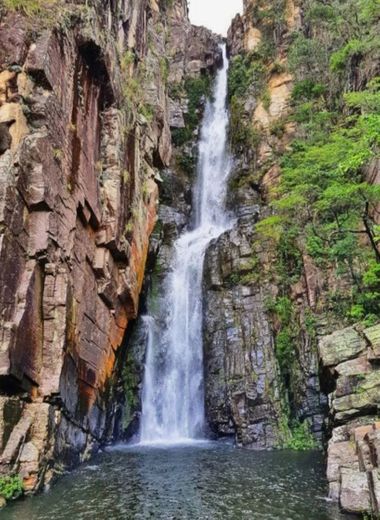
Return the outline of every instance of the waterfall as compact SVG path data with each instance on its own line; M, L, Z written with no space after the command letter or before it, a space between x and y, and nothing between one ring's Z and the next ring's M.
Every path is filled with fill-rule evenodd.
M182 442L203 437L205 421L203 375L202 305L202 284L204 256L209 243L229 228L229 219L225 209L226 184L230 169L230 157L227 150L228 111L226 107L228 62L223 45L223 67L218 71L215 81L212 98L206 105L200 133L197 178L194 188L194 229L181 235L174 244L174 258L172 268L165 281L163 301L166 313L164 326L159 326L152 317L144 317L148 333L148 342L143 386L140 444Z

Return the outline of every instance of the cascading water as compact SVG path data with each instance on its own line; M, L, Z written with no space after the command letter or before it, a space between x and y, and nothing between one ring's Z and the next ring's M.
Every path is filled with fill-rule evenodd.
M174 244L174 258L172 269L166 279L163 299L167 312L163 330L150 315L144 318L148 333L148 342L143 391L140 436L140 444L184 442L202 437L205 422L203 376L202 311L202 284L204 256L209 243L229 228L229 219L225 209L225 199L227 179L230 171L230 157L227 150L227 136L228 112L226 107L228 62L223 45L223 68L217 73L212 100L206 104L199 145L199 157L194 195L195 208L194 229L181 235Z

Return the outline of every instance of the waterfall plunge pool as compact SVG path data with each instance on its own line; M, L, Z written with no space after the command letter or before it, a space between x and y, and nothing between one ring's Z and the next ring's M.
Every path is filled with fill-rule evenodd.
M50 491L40 495L12 503L0 513L0 518L6 520L145 520L342 520L352 518L338 512L337 506L326 500L327 489L323 456L321 452L300 452L280 451L262 452L243 450L222 442L197 442L193 444L167 448L161 447L117 446L94 457L90 463L61 478Z

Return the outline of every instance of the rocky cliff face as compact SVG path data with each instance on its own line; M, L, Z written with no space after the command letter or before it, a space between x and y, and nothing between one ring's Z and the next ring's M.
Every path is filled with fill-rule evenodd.
M137 316L150 236L156 222L159 171L171 164L172 148L170 126L182 127L187 99L178 101L168 98L168 83L182 82L185 75L197 76L213 68L219 57L216 40L208 31L189 25L186 1L165 2L138 0L114 2L52 2L21 3L15 11L9 1L1 8L0 35L2 43L0 53L0 251L2 268L0 275L0 442L2 472L21 474L26 490L36 490L60 468L81 461L120 430L120 415L113 399L126 346L123 342L129 322Z
M298 9L292 4L287 6L289 15L278 28L276 20L259 16L255 11L273 7L245 1L244 14L235 18L229 31L228 44L232 60L230 74L231 143L236 159L230 184L229 205L237 216L237 222L233 230L223 236L211 246L206 258L206 303L204 312L206 399L208 417L213 430L219 434L235 434L240 445L252 448L267 448L292 445L298 435L308 446L314 443L308 432L309 428L317 440L321 440L326 398L320 390L316 344L312 332L300 327L293 328L291 340L297 347L288 360L278 347L276 338L285 322L290 320L290 315L298 315L301 323L306 320L305 309L312 294L308 294L307 275L303 274L293 287L293 301L284 298L284 291L273 264L277 252L268 240L262 240L256 229L258 223L269 214L267 192L277 182L279 171L277 156L286 149L294 131L294 125L289 123L279 138L271 133L271 128L290 113L289 100L293 77L285 70L286 50L289 44L289 35L299 24ZM263 61L260 54L268 43L275 46L274 55ZM295 270L290 257L285 269ZM277 315L280 305L283 316ZM264 91L267 99L261 100Z
M329 402L330 406L329 423L331 430L331 436L328 447L328 462L327 475L330 486L330 497L339 501L344 510L355 513L379 514L380 502L379 470L380 426L378 419L380 400L380 372L379 368L380 326L376 325L369 328L350 327L321 338L319 345L319 351L324 374L323 380L329 392Z
M211 95L212 78L222 61L221 37L201 27L189 27L189 31L184 33L183 26L178 27L178 33L172 31L173 47L177 51L172 55L173 65L170 69L168 84L170 109L169 118L173 141L173 152L171 164L161 172L160 193L160 201L157 224L151 238L148 263L146 273L139 318L131 328L129 342L130 348L125 361L122 377L124 387L123 394L119 400L124 424L124 434L127 438L136 433L139 423L145 358L149 331L143 315L147 313L154 317L157 324L164 324L167 313L167 303L164 299L165 293L165 280L172 264L174 242L185 228L191 225L193 202L192 197L198 157L198 139L201 121L207 98Z
M259 208L252 200L252 205L245 206L236 226L216 241L208 250L205 262L204 347L205 345L205 387L207 418L212 430L219 436L230 435L236 436L237 443L246 447L265 448L280 445L279 419L281 415L281 387L279 369L274 350L273 333L264 300L271 288L257 283L245 282L244 277L252 270L252 254L253 226L258 217Z
M321 8L313 2L271 2L245 0L243 14L234 19L228 35L231 64L229 78L231 122L230 137L236 160L231 180L229 202L238 216L236 227L212 245L206 259L206 302L205 317L206 393L208 417L217 434L234 433L241 444L251 448L279 446L304 447L313 445L308 432L317 440L330 439L328 474L332 498L339 500L343 509L353 512L378 512L377 483L377 418L379 399L376 356L377 326L366 328L378 322L379 250L376 234L378 200L378 144L370 138L367 123L374 118L378 121L375 105L363 109L366 96L377 94L379 44L354 49L354 39L360 32L364 41L378 30L378 12L361 12L359 21L347 17L348 3ZM355 190L361 181L369 197L351 191L350 202L343 203L345 190ZM363 158L354 164L354 148ZM340 8L346 13L339 23ZM342 324L355 325L342 331ZM346 173L338 178L337 171Z
M212 76L221 59L218 37L189 23L186 0L122 0L115 2L34 2L5 0L0 9L0 227L0 432L1 472L21 474L26 490L37 490L62 468L85 459L102 444L116 437L132 435L138 423L146 333L143 319L130 323L148 307L158 320L164 311L160 297L175 238L190 221L199 123ZM311 1L245 0L243 14L236 17L227 36L231 63L229 77L230 139L235 158L227 202L236 219L233 228L211 244L205 259L204 337L206 408L210 428L216 436L233 435L239 444L248 448L311 447L329 438L328 476L331 494L347 511L378 513L378 328L380 280L379 261L378 131L379 81L378 10L360 7L359 16L350 0L322 6Z

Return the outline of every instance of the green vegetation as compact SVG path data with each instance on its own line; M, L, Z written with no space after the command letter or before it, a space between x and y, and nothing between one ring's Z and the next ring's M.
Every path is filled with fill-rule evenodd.
M272 315L273 321L276 325L277 331L275 338L275 353L285 384L289 381L296 353L296 346L299 333L299 325L295 318L296 314L294 306L291 300L286 296L280 296L274 300L270 300L266 302L267 311Z
M317 40L305 37L303 33L295 33L293 36L293 40L288 52L288 64L290 70L297 80L302 81L309 80L313 81L317 76L319 79L325 77L325 71L328 70L328 52L323 44Z
M196 166L196 159L193 155L184 152L176 156L176 163L177 165L186 175L191 177L195 172Z
M302 4L308 30L296 30L277 43L285 9L278 1L278 12L265 19L266 5L260 0L251 8L254 25L262 32L263 42L256 51L237 56L231 60L228 84L231 116L230 139L235 152L244 154L245 163L233 184L237 187L253 182L259 185L263 175L274 165L279 166L280 174L263 195L271 210L255 227L257 234L256 249L261 248L267 254L264 265L254 269L278 289L276 296L266 303L274 334L275 353L281 373L283 392L287 397L282 405L284 410L282 446L294 449L308 449L316 446L307 422L299 423L293 415L303 391L303 368L300 361L302 348L316 349L318 326L327 323L334 326L360 322L368 326L378 322L380 314L380 228L379 224L380 187L369 182L369 174L380 157L380 79L376 65L380 60L380 4L378 0L333 0L328 3L307 0ZM271 102L266 86L271 75L281 73L287 70L294 76L289 113L269 123L269 128L253 127L252 111L259 99L267 109ZM232 273L230 283L241 283L241 273ZM261 140L264 144L265 156L257 153ZM309 307L305 295L305 279L308 287ZM244 274L248 283L254 272ZM289 143L291 134L287 129L294 129L294 136ZM273 42L280 53L273 52ZM284 47L288 60L283 59Z
M313 0L308 0L305 5L305 19L311 24L319 27L318 36L308 37L301 33L295 33L289 54L289 63L292 71L298 79L305 79L310 77L327 80L330 87L334 87L334 95L339 96L339 83L333 80L336 74L344 71L349 72L350 63L355 67L362 67L362 58L369 56L374 60L378 59L379 49L378 24L380 16L380 8L378 0L347 0L343 1L335 0L327 4L320 3Z
M269 130L271 135L275 136L280 139L282 138L285 132L286 128L286 121L282 119L280 119L273 121L269 126Z
M285 66L275 59L275 39L272 29L264 34L264 38L254 51L236 56L231 60L228 79L228 96L230 104L230 138L233 149L237 152L249 149L256 149L261 140L262 136L259 130L253 127L250 114L245 105L245 100L247 96L261 100L265 109L269 109L271 101L270 93L266 86L266 80L269 73L276 74L286 71ZM284 130L285 120L278 126L273 125L273 135L281 136Z
M169 62L167 57L160 57L159 61L161 78L162 78L165 83L167 82L169 75Z
M248 258L245 264L240 265L238 270L232 273L228 276L226 280L227 284L231 286L239 285L249 285L258 282L260 278L260 265L259 260L257 256L254 255L250 258Z
M320 98L325 93L326 89L325 85L320 83L316 83L310 79L306 79L295 83L292 92L292 99L293 103L305 102Z
M121 71L125 74L129 72L129 68L131 65L135 63L136 59L134 52L130 50L126 50L122 55L120 58L120 65Z
M165 8L167 9L172 7L173 5L174 0L162 0L162 2Z
M204 100L211 95L211 79L209 75L204 75L194 78L187 78L184 83L183 87L177 84L171 87L169 85L169 92L174 99L178 97L180 98L182 91L188 100L188 111L185 115L185 128L173 129L172 134L173 141L176 146L181 146L192 140L194 132L198 126L200 121L200 109Z
M285 19L286 5L285 0L273 0L269 3L265 0L258 0L251 5L250 10L250 15L254 26L259 26L263 33L265 41L271 41L278 42L286 24Z
M238 55L231 60L228 78L228 95L230 100L240 98L245 95L248 89L258 91L263 87L264 73L264 66L258 61L259 54L253 52L243 55Z
M60 148L53 148L53 158L59 163L60 163L62 159L64 154L63 155L63 150Z
M17 11L25 16L24 20L27 25L31 21L35 22L38 21L38 33L44 29L51 29L55 27L64 33L73 28L79 25L87 26L90 24L94 14L93 8L87 3L77 3L65 2L61 0L2 0L0 3L0 11L4 10ZM34 22L33 32L36 28Z
M302 255L308 254L320 270L346 282L337 285L334 290L326 291L322 311L332 312L349 322L362 320L366 324L374 323L380 314L380 261L379 246L380 234L377 218L380 201L380 187L366 182L366 169L380 154L380 78L370 78L371 64L380 60L380 40L379 35L380 5L378 0L334 0L329 4L321 4L313 0L307 0L305 4L305 18L311 26L318 25L318 31L293 32L288 52L288 68L295 78L291 99L293 109L292 115L270 124L270 135L281 138L289 121L297 122L297 136L288 152L281 156L281 182L271 193L272 214L257 224L256 229L261 236L273 243L276 253L272 274L281 289L281 296L288 295L292 285L300 279L303 269ZM284 332L279 339L283 346L289 339ZM250 83L248 79L244 84L244 92L250 91ZM261 99L268 104L263 91ZM238 140L243 141L245 137L238 134ZM256 19L261 14L255 12Z
M280 447L284 449L289 449L297 451L301 451L319 448L319 446L311 432L309 424L306 420L304 422L294 421L289 425L287 417L283 416L280 422L280 428L281 442Z
M44 13L46 9L54 5L57 0L3 0L4 8L11 10L16 10L21 12L27 16L40 15Z
M371 44L367 41L363 41L356 39L351 40L339 50L332 54L330 60L330 64L331 70L335 72L340 71L345 69L351 58L362 56L371 49Z
M276 295L266 302L274 336L275 355L280 369L283 400L280 424L280 447L293 449L308 449L318 447L306 419L302 423L294 411L300 409L305 390L304 349L316 352L318 330L360 322L367 326L378 323L380 315L380 228L379 224L380 186L369 182L370 175L380 156L380 79L377 65L380 61L380 0L333 0L327 3L307 0L301 4L306 23L292 33L281 32L287 14L283 1L275 2L276 9L269 8L260 0L251 7L252 25L260 30L263 41L255 51L236 56L231 60L228 84L230 108L230 140L234 151L244 157L233 183L236 188L252 183L264 188L260 191L271 211L255 227L257 238L252 248L263 252L263 264L242 273L233 273L226 282L233 284L254 282L265 290L267 281L276 287ZM294 79L288 112L260 127L253 124L253 112L259 100L267 110L272 102L267 87L269 78L288 70ZM261 185L263 174L274 171L273 181L269 174ZM254 278L257 271L262 278Z
M122 74L122 85L123 103L128 117L127 132L134 119L139 115L146 123L150 124L154 118L154 107L146 101L144 85L151 79L151 73L147 68L146 62L138 60L134 52L130 50L126 50L119 58L121 74Z
M151 105L147 103L142 102L139 106L139 113L146 121L146 122L150 123L153 121L154 117L154 107Z
M258 50L242 55L237 55L231 60L228 78L228 96L230 104L230 138L233 149L237 151L244 149L256 148L260 141L260 135L252 126L249 115L244 106L244 101L245 97L248 93L253 96L259 96L264 87L265 81L265 72L264 63L267 57L267 50L265 46L259 46Z
M282 179L272 206L275 214L260 222L257 227L258 231L280 244L291 229L293 236L294 252L297 248L297 237L302 237L307 252L321 268L336 265L338 275L349 275L353 282L350 307L346 311L346 318L373 320L373 316L380 314L380 290L379 263L380 257L377 246L379 239L379 230L374 219L380 199L380 186L367 183L363 177L363 169L378 153L380 142L379 130L380 126L380 82L376 77L364 91L348 93L344 96L346 108L356 111L335 120L330 114L332 125L331 130L323 133L320 128L320 118L312 120L319 107L318 101L310 105L310 117L303 122L308 128L307 139L294 141L290 152L284 156L282 163ZM301 89L296 86L299 97L314 91L315 86L308 82L303 84ZM359 247L364 239L369 247ZM284 267L289 266L289 257Z
M245 147L251 148L255 148L260 141L260 135L250 122L246 117L243 105L235 95L231 100L230 105L230 135L231 143L235 150L241 149Z
M263 104L263 107L268 111L270 107L271 102L271 98L270 93L268 89L265 89L262 94L261 96L261 100Z
M375 516L374 514L370 513L363 513L362 518L362 520L378 520L379 518L379 516L377 515Z
M144 95L144 91L142 87L143 80L139 74L135 77L129 77L124 80L123 89L123 93L125 106L130 114L134 114L137 113L145 119L147 123L151 123L154 117L154 108L145 101Z
M10 500L16 498L22 494L23 490L23 484L22 480L19 475L11 475L7 476L0 476L0 496L6 500Z

